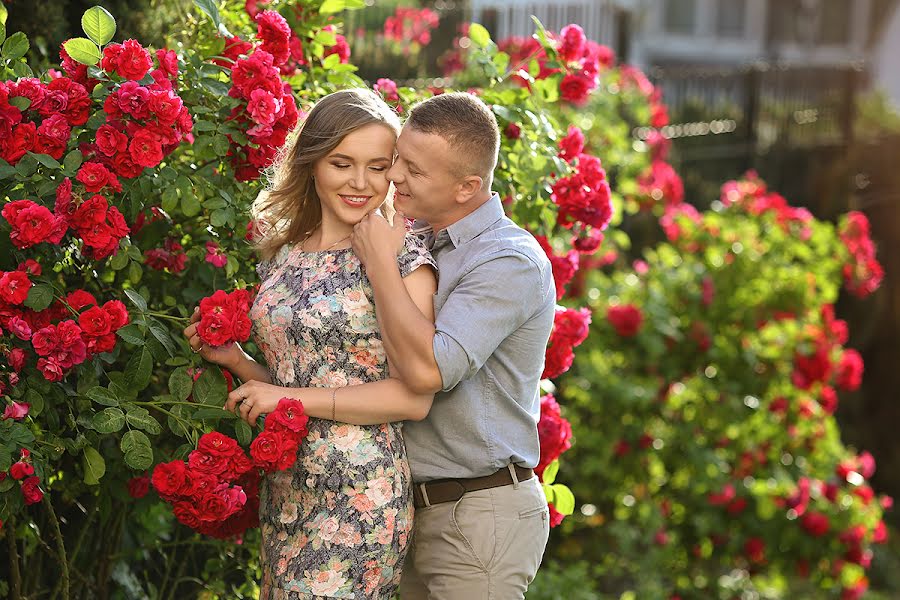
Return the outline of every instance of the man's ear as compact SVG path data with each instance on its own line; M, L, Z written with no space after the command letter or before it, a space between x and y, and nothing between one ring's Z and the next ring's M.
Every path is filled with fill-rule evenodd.
M474 175L466 177L458 184L456 198L457 203L463 204L479 194L483 185L483 180L480 176Z

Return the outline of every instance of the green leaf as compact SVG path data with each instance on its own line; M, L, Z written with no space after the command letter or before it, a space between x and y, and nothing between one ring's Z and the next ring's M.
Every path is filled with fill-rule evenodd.
M5 161L0 158L0 179L4 179L9 178L13 176L17 173L16 169Z
M99 404L112 407L118 407L119 401L115 394L106 388L99 386L94 386L85 392L85 396Z
M83 30L91 40L99 46L102 46L111 41L116 31L116 22L113 16L105 9L100 6L94 6L83 13L81 22Z
M83 451L82 459L82 463L84 471L84 482L88 485L95 485L99 484L99 480L104 476L106 469L105 461L99 452L91 446L86 446Z
M324 58L322 62L322 67L327 70L331 70L339 64L340 64L340 56L337 54L332 54Z
M7 21L8 13L8 11L5 5L5 4L0 3L0 25L5 25Z
M124 434L120 443L120 447L124 454L126 464L133 469L141 471L147 470L153 463L153 450L149 438L142 431L132 430Z
M487 47L491 42L490 34L487 29L483 26L477 23L472 23L469 29L468 36L472 42L481 47Z
M172 372L169 378L169 390L175 401L181 402L186 401L191 394L193 386L193 381L191 377L188 373L187 367L180 367Z
M95 65L101 60L101 53L99 47L91 40L84 38L74 38L65 42L63 45L66 51L73 60L82 64L89 65Z
M171 337L167 329L157 321L149 320L148 324L151 335L164 347L169 356L173 356L177 353L177 349L175 345L172 341Z
M17 59L25 56L30 48L29 42L25 34L21 32L17 32L9 37L3 44L2 49L3 58L10 59Z
M553 484L557 475L559 467L559 460L555 460L547 466L544 471L542 475L542 479L543 483L548 484Z
M217 134L213 139L213 149L215 153L219 156L225 156L229 150L230 146L230 142L226 136L222 134Z
M37 391L33 389L28 389L24 395L23 400L30 405L29 414L33 417L37 416L44 410L44 397Z
M319 9L319 13L324 15L337 13L343 10L346 6L345 0L325 0Z
M314 41L321 44L326 47L334 46L337 42L336 34L333 33L333 32L321 30L314 36Z
M0 45L6 38L6 30L5 23L0 22ZM5 13L6 9L4 5L0 1L0 16L3 16L5 21Z
M145 409L141 407L135 407L126 412L126 421L131 425L154 435L158 435L162 430L160 423Z
M29 152L29 154L32 154L37 162L49 168L57 169L61 167L61 164L57 160L50 156L45 154L38 154Z
M16 107L21 111L26 111L31 105L31 99L20 96L15 96L8 100L9 104Z
M554 484L552 487L554 498L553 502L555 510L564 515L569 515L573 514L575 507L575 497L566 485Z
M125 425L125 414L120 408L106 408L102 412L96 413L92 419L92 427L100 433L113 433L118 431Z
M193 413L192 418L198 420L204 420L224 418L229 419L235 419L238 417L235 413L227 411L221 408L201 408Z
M148 306L146 301L139 293L134 290L130 289L125 289L124 291L133 304L137 307L139 311L144 312L148 311Z
M246 445L250 443L252 436L252 431L249 425L244 420L240 419L235 422L235 435L239 444Z
M125 378L130 390L137 392L146 388L149 383L153 364L153 360L149 351L145 348L140 348L131 358L128 362L125 371Z
M47 308L52 303L54 296L53 288L49 285L45 284L36 284L30 288L28 295L24 303L25 306L36 311L41 311Z
M203 12L209 16L216 28L220 28L221 22L217 5L214 0L194 0L194 4Z
M227 398L227 385L224 377L218 367L213 366L204 370L194 384L194 394L195 400L202 404L217 406L223 406Z
M191 195L181 198L181 209L183 214L188 217L193 217L200 213L201 205L194 195Z
M137 324L130 324L117 330L116 333L119 337L125 341L134 345L144 345L144 335Z
M140 266L137 262L130 262L128 269L128 275L129 281L133 284L137 284L142 279L143 272Z
M70 173L74 173L81 165L83 161L83 154L78 150L71 150L65 157L63 163L65 170Z

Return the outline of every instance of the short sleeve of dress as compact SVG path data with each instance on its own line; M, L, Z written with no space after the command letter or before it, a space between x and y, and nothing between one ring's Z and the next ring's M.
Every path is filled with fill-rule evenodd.
M437 266L431 254L426 247L424 242L415 235L411 234L407 234L404 241L404 246L398 258L398 264L401 276L405 278L414 271L421 266L426 265L430 266L435 271L437 271Z
M269 259L262 260L256 264L256 271L261 281L266 280L275 268L284 262L289 250L289 244L285 244L278 250L274 256Z

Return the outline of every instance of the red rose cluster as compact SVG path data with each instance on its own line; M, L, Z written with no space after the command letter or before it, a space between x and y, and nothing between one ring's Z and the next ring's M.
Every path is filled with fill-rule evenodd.
M622 337L633 337L639 332L643 322L643 314L639 307L632 304L610 306L607 310L606 318L615 330L618 335Z
M842 348L848 337L848 328L846 322L834 317L834 309L832 305L825 305L822 310L822 325L807 325L805 330L806 334L801 346L795 351L792 381L796 387L802 390L814 390L817 394L819 403L828 415L836 411L838 399L832 384L843 391L854 391L860 387L864 368L862 357L856 350Z
M115 332L129 322L129 316L123 303L112 299L101 306L91 294L83 290L75 290L46 309L38 312L23 306L32 284L29 276L40 276L42 267L34 261L26 261L15 272L0 272L0 333L7 330L14 339L21 341L22 345L6 349L5 355L14 372L7 375L10 385L14 385L31 352L38 357L36 366L48 381L60 381L69 369L96 354L112 351L116 343Z
M566 66L567 71L560 84L560 96L566 101L576 105L581 105L585 104L591 92L598 87L599 82L598 77L601 69L609 68L615 63L615 57L613 52L610 48L587 39L583 30L579 25L569 24L561 30L556 45L557 56Z
M553 394L547 394L541 398L541 414L538 426L538 431L540 443L540 460L534 471L541 477L546 467L559 458L562 453L571 448L572 429L569 421L562 417L560 407Z
M555 254L546 237L538 234L535 238L541 246L551 263L553 276L556 290L556 299L559 300L564 296L566 291L565 287L572 280L579 268L579 251L575 249L568 250L566 254L562 256Z
M622 65L619 70L621 88L626 92L634 90L644 96L649 104L651 116L650 125L657 129L665 127L669 123L668 110L662 99L662 93L660 89L655 87L641 70L629 65Z
M35 78L22 78L15 82L0 82L0 157L14 166L28 152L50 155L57 160L61 159L68 145L73 127L85 124L89 117L91 100L85 87L69 78L60 77L46 84Z
M801 240L807 240L811 235L811 231L807 224L814 218L807 209L790 206L785 198L779 194L767 190L766 185L758 176L755 171L749 171L742 181L728 181L722 187L720 200L726 207L734 206L752 215L761 215L769 213L774 213L777 222L785 232L794 232Z
M35 470L30 457L30 451L23 447L20 452L20 460L12 464L8 472L4 472L0 471L0 482L4 481L8 476L20 483L20 488L25 505L30 505L40 502L43 498L43 492L40 487L40 480L38 476L34 475Z
M557 377L568 370L571 366L574 358L573 348L581 344L587 337L591 320L591 311L586 308L577 309L557 308L553 326L545 356L545 364L542 379L553 378Z
M416 43L422 46L427 46L431 40L431 31L439 25L439 18L438 14L427 8L420 9L412 7L397 7L393 15L388 17L384 24L383 35L387 39L406 44L410 42ZM404 49L405 55L410 52L406 45Z
M230 538L258 525L260 471L268 473L287 469L295 463L299 444L306 435L308 418L304 413L302 403L296 399L282 398L273 412L266 417L264 429L251 444L249 458L234 439L215 431L202 435L196 449L190 453L187 461L174 461L157 465L153 471L151 480L153 486L161 497L173 506L173 513L181 523L202 534L218 538Z
M842 219L839 229L839 234L850 255L850 260L843 266L843 274L846 287L852 293L858 297L862 298L871 294L879 287L884 275L884 269L875 257L876 250L875 245L871 239L869 221L863 213L856 211L851 211Z
M215 347L222 346L235 342L244 342L250 337L251 323L248 313L251 302L250 292L242 288L229 294L222 290L216 291L212 296L204 298L200 301L200 309L201 319L197 330L200 338L204 344Z
M238 181L248 181L258 178L260 171L272 163L279 147L283 145L290 130L295 126L299 116L290 86L282 82L280 68L285 66L291 57L291 42L293 34L284 17L274 11L263 11L254 15L258 28L257 36L262 42L254 48L251 43L235 38L230 39L223 55L227 60L216 60L217 64L231 69L232 83L229 95L242 101L232 112L230 118L239 124L246 133L249 143L241 144L232 138L229 153Z
M639 192L641 197L639 201L642 210L647 210L662 201L667 205L678 205L684 201L684 188L682 180L673 167L663 160L657 159L652 161L650 165L644 173L638 177Z
M551 198L559 208L557 218L558 225L570 229L577 224L581 227L589 226L602 231L608 224L612 216L611 190L604 170L599 159L591 155L581 153L578 157L574 173L558 180L553 184Z

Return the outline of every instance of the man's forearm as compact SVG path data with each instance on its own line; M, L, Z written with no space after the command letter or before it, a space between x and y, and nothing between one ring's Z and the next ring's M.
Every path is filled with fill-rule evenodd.
M441 389L440 372L434 356L433 343L435 332L434 323L423 315L410 296L395 263L386 263L368 265L367 274L375 296L375 304L385 350L400 379L418 393L432 393Z

